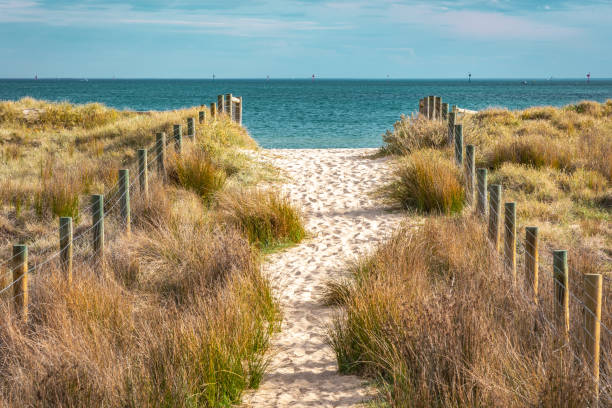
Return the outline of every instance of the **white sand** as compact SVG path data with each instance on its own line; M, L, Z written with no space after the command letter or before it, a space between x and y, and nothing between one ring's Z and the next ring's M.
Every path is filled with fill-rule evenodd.
M389 235L399 223L400 214L387 212L368 195L389 177L389 169L384 159L370 159L364 156L374 153L374 149L326 149L321 150L266 150L261 153L261 158L282 169L291 180L281 188L292 200L303 208L309 232L314 236L300 245L272 255L264 266L264 271L273 283L276 295L281 300L284 316L282 330L274 338L270 353L271 363L268 372L258 390L245 396L245 405L255 407L349 407L359 405L374 393L358 377L338 374L335 355L326 342L326 331L334 310L321 304L321 291L326 280L346 274L346 262L366 253L377 243Z

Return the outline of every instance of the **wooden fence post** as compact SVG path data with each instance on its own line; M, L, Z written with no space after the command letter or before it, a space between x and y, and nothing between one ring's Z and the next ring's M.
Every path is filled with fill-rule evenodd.
M435 107L434 111L435 113L435 119L440 120L442 116L441 114L442 112L442 106L441 108L442 102L442 98L438 96L437 95L434 99Z
M204 122L205 120L205 111L199 111L198 115L199 121L200 124Z
M453 145L455 136L455 128L456 116L456 112L450 112L448 115L448 143L449 145Z
M147 149L138 149L138 169L140 190L146 198L148 195L148 172L147 153Z
M17 313L19 313L23 322L27 322L28 318L28 249L27 245L13 245L12 271L13 285L13 292Z
M436 96L434 95L435 96L431 96L431 119L436 121L437 117L436 100Z
M435 110L434 112L435 105L434 101L435 97L431 95L429 96L428 97L428 119L432 120L433 119L435 118Z
M72 217L60 217L59 222L60 257L60 261L61 269L69 286L72 282L72 269L73 247L73 232Z
M243 96L239 97L239 102L236 104L235 108L236 112L236 122L241 126L242 126L242 122L243 104Z
M504 204L504 221L505 241L504 239L505 255L506 261L512 275L513 284L516 284L516 202L508 202Z
M584 334L585 348L588 353L588 357L590 361L594 384L594 398L597 403L599 396L600 337L601 314L602 292L602 284L603 280L601 274L584 274L584 281L585 295L584 304Z
M553 265L554 287L554 303L555 317L558 325L564 329L566 342L570 341L569 340L569 282L567 256L567 251L563 250L553 250Z
M470 144L466 146L465 151L466 155L465 166L466 177L467 197L470 204L474 204L475 184L475 146Z
M101 264L104 258L104 204L103 206L104 196L100 194L91 195L92 217L93 247L95 257L98 264Z
M489 210L489 218L488 235L493 244L496 251L500 252L500 222L501 210L502 190L502 186L499 184L490 185Z
M211 118L215 119L217 112L217 106L214 102L210 104L210 106Z
M165 164L166 140L165 142L166 136L164 132L158 132L156 135L156 150L157 162L158 170L164 180L166 176Z
M528 226L530 227L526 227L525 252L525 275L527 286L533 290L534 303L538 303L538 286L539 252L538 231L538 227Z
M131 231L131 220L130 197L130 192L129 169L120 169L119 172L119 191L118 191L120 199L120 209L123 225L126 233L129 234Z
M463 164L463 131L462 124L455 124L455 157L457 165L462 166Z
M187 137L192 138L190 139L195 140L195 119L192 117L188 117L187 120Z
M225 112L225 106L224 99L224 95L218 95L217 100L217 106L219 115L220 115Z
M231 121L233 121L234 120L233 115L233 106L232 95L233 94L229 93L225 95L225 99L224 108L226 114L227 114Z
M173 127L173 131L175 146L175 151L179 154L183 153L182 152L182 125L176 123Z
M488 170L485 168L477 168L477 211L483 218L486 217L487 205L487 197L488 191L487 178Z
M442 113L441 111L442 118L440 118L444 121L446 121L448 118L449 108L449 104L447 103L442 103Z
M423 114L425 118L425 119L429 119L429 97L424 97L423 100Z

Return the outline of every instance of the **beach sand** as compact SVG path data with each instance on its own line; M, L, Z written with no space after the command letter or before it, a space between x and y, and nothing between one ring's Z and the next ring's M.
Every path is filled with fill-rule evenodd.
M347 263L368 252L396 228L401 218L400 213L387 211L369 195L389 177L390 170L385 159L373 159L366 157L374 153L376 149L301 149L297 150L263 150L259 157L279 168L290 180L280 188L304 211L307 228L312 236L299 245L269 256L263 267L266 275L272 281L275 294L281 301L284 317L281 332L274 336L269 354L271 361L268 371L258 390L245 395L244 404L248 407L346 407L357 406L371 398L374 392L359 377L338 374L335 354L326 342L326 333L335 309L321 305L322 290L326 281L346 274Z

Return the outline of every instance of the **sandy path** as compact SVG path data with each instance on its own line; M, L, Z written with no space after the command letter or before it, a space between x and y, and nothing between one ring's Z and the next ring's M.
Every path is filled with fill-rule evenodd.
M334 310L320 304L321 291L327 279L344 274L346 261L366 252L374 245L389 235L399 222L400 215L386 212L368 196L390 173L384 159L372 160L364 156L375 151L371 149L326 149L322 150L267 150L261 153L261 158L282 169L291 180L281 187L292 200L302 206L312 238L297 246L270 256L263 269L273 283L276 294L282 303L284 318L281 332L275 336L271 350L272 359L268 372L258 390L245 396L245 405L255 407L347 407L359 405L372 393L358 377L338 374L335 356L325 340L325 331Z

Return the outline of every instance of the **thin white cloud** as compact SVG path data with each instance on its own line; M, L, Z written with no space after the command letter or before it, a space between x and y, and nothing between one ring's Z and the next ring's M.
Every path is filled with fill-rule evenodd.
M426 5L408 6L396 4L391 6L389 16L399 22L422 25L437 29L444 33L486 40L495 39L527 39L531 40L546 39L556 39L573 36L579 33L578 29L564 25L538 21L530 17L505 14L500 12L451 9L442 9Z
M137 10L128 5L111 5L105 6L97 5L93 7L86 5L73 6L59 9L43 9L40 3L33 1L23 2L0 0L0 22L9 23L36 23L59 26L96 26L113 24L136 25L150 25L184 27L206 32L237 36L271 36L291 33L295 31L314 31L347 29L348 25L336 24L322 24L315 21L300 19L293 20L273 18L261 18L247 17L237 13L233 15L198 12L192 13L183 10L171 9L166 9L151 11Z

